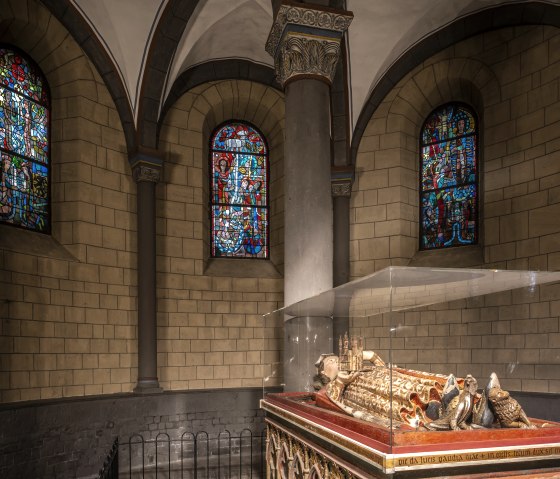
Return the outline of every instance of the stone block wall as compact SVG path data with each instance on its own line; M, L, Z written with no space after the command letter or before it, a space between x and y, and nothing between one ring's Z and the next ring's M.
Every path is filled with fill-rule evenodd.
M480 389L485 387L492 372L497 374L503 388L512 391L547 393L560 393L559 349L558 314L558 285L547 285L534 288L520 289L421 308L364 318L354 318L351 325L353 333L365 337L365 348L378 352L384 360L402 367L461 377L471 374L478 380Z
M16 46L28 54L42 69L49 84L51 96L51 158L52 236L44 235L1 225L0 240L0 300L2 307L0 338L0 401L4 402L129 391L136 379L136 246L135 187L128 164L121 124L113 102L100 76L72 37L39 2L6 1L0 10L0 41Z
M0 12L0 41L11 44L26 52L44 71L51 91L51 147L52 235L43 235L0 224L0 402L128 392L135 386L137 374L137 288L136 189L127 160L126 143L118 114L103 80L72 37L38 1L23 2L9 1ZM225 81L204 85L184 95L169 111L161 133L161 147L166 153L163 181L157 186L158 365L161 384L166 389L230 388L261 385L266 366L278 358L281 332L277 324L264 329L261 315L278 307L282 303L283 229L283 150L284 102L281 92L249 81ZM270 150L270 221L271 261L209 260L207 152L210 130L228 118L250 121L265 134Z
M158 313L158 360L160 384L165 388L186 389L261 386L263 377L271 373L266 366L278 358L282 335L281 325L269 324L264 327L262 315L281 306L283 298L282 266L283 262L283 151L284 105L283 95L275 89L253 82L231 80L203 84L184 94L167 113L160 134L160 146L166 153L164 180L158 187L157 227ZM213 129L226 120L245 120L256 126L266 138L270 152L270 260L255 260L210 258L209 185L209 142Z
M510 269L556 270L560 251L560 232L558 191L560 176L560 115L559 77L560 73L560 29L546 26L528 26L496 30L461 42L435 55L417 67L398 83L375 112L361 142L356 163L357 178L352 197L351 224L351 275L356 278L391 265L461 266ZM560 392L560 334L557 301L560 296L560 286L552 285L525 292L517 292L484 298L481 304L440 305L437 309L395 316L395 324L401 325L393 346L397 351L394 361L404 365L448 372L486 374L486 369L493 369L504 378L506 387L527 391ZM444 251L418 252L419 192L419 134L423 122L434 108L451 101L467 102L478 112L480 127L480 245ZM386 349L389 328L380 328L371 342L372 347Z

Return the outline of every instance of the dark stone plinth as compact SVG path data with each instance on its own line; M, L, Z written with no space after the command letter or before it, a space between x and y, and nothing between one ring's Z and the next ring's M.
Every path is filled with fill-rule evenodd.
M117 435L121 445L126 445L133 434L141 434L146 440L155 438L159 433L166 433L172 438L178 438L184 431L197 432L203 430L210 434L216 434L226 429L235 435L244 429L260 434L264 426L259 404L263 392L261 388L239 389L209 390L147 394L125 394L8 404L0 406L0 475L2 479L18 478L63 478L90 477L98 472Z

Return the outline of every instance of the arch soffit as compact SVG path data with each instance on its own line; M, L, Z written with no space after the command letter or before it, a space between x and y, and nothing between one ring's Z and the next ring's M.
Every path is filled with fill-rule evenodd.
M158 121L160 114L162 92L165 90L165 83L177 46L188 23L200 0L185 1L181 0L169 0L162 14L155 31L150 45L140 91L138 105L137 144L150 148L157 149L159 128Z
M77 44L86 54L88 58L93 64L107 88L112 98L121 121L127 147L129 152L135 149L135 132L133 116L123 83L113 62L89 25L76 8L69 0L39 0L46 8L70 34ZM29 8L30 14L33 9Z
M468 58L452 58L425 65L423 68L417 68L397 85L398 92L390 104L387 116L388 123L392 121L395 115L403 117L406 121L396 122L402 126L399 131L415 137L419 137L421 127L427 116L437 107L450 101L457 101L470 104L481 116L485 108L500 101L500 89L498 79L492 70L482 62Z
M0 42L10 44L19 49L37 64L46 78L51 93L56 98L57 89L61 84L78 79L93 80L95 76L84 54L63 25L54 19L48 10L39 5L33 15L29 15L23 10L10 11L6 9L0 12ZM69 75L61 78L57 69L67 65L71 67L63 70ZM75 76L78 69L81 76Z
M199 0L186 1L180 0L169 0L156 28L149 50L141 86L137 127L135 127L133 115L125 89L117 69L89 25L69 0L39 0L59 21L70 33L78 44L86 53L97 69L110 93L120 117L129 154L141 146L155 148L156 142L157 121L160 103L160 93L163 89L167 73L177 44Z
M351 163L355 165L360 143L369 122L377 109L384 101L393 88L415 68L435 54L456 43L476 35L501 28L524 25L540 24L560 27L560 6L540 1L527 2L495 6L457 20L430 35L410 48L394 63L380 79L371 92L359 115L353 134L351 148Z
M181 74L174 83L162 110L157 130L158 140L161 129L168 113L182 98L187 93L200 95L193 106L204 115L207 125L210 130L223 121L233 118L248 121L259 127L267 137L275 127L265 126L272 121L281 122L284 117L272 113L270 117L260 118L264 107L262 102L257 102L256 96L248 94L253 87L261 91L261 96L267 91L267 106L274 97L273 92L277 93L278 99L283 99L283 93L275 78L274 70L270 67L246 60L236 59L227 59L208 62L192 67ZM227 118L228 109L221 115L219 108L231 103L235 105L237 111L232 111L231 116ZM230 83L240 85L237 92L233 87L229 88ZM220 90L218 98L212 88ZM244 113L242 101L247 101ZM252 111L256 111L252 116L246 113ZM239 97L236 102L233 97Z

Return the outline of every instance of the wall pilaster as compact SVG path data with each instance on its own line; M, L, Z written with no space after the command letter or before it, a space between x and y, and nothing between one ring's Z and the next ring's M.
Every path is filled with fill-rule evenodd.
M160 180L163 162L156 151L148 150L140 150L131 155L130 162L134 179L137 184L138 253L138 378L134 393L146 393L161 392L157 375L157 318L156 289L156 257L155 200L155 185Z

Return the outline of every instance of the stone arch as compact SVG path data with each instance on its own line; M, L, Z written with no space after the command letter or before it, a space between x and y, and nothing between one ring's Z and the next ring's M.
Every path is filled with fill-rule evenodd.
M41 0L42 4L47 8L70 33L78 45L82 48L101 76L112 98L119 115L126 141L128 151L132 151L135 146L135 131L134 122L130 105L123 83L116 67L105 49L101 44L90 26L77 9L72 2L62 2L55 0ZM29 2L29 12L37 12L33 1Z
M482 116L484 109L500 101L501 97L500 86L495 74L488 66L478 60L467 58L453 58L441 60L433 63L428 62L416 69L402 81L397 86L398 91L388 106L387 128L389 132L394 128L410 136L418 137L422 124L429 113L439 106L450 101L457 101L469 104ZM396 116L404 117L400 121Z
M62 89L69 88L67 84L77 80L95 81L96 75L83 52L67 30L63 26L42 4L32 1L29 5L13 0L9 0L7 7L0 10L0 39L4 42L10 43L20 48L35 60L46 76L55 99ZM90 93L97 100L97 89L92 89Z
M354 232L351 249L351 258L362 257L365 261L352 261L352 276L361 276L390 265L407 265L422 261L423 253L418 255L418 163L420 130L427 116L438 106L451 101L469 103L477 112L483 122L484 110L501 101L500 85L495 73L480 60L464 57L455 57L444 54L428 60L408 73L387 96L375 112L366 129L356 157L357 180L354 190L353 205L364 204L356 210L351 228ZM467 249L463 249L461 258L454 257L450 260L454 265L473 266L482 262L482 248L473 246L466 255ZM437 259L443 262L443 254Z
M204 118L204 127L210 132L219 124L229 119L240 119L254 124L264 133L271 148L279 139L277 132L284 129L284 109L283 94L277 90L264 84L242 80L226 80L203 84L191 90L192 93L200 92L193 104L194 109L201 113ZM197 127L192 122L189 126Z
M206 62L192 67L181 74L174 83L167 97L163 106L158 125L158 140L162 122L168 111L182 95L194 88L205 83L234 79L251 81L274 87L280 91L280 87L276 81L273 68L246 60L240 59L225 59Z
M65 183L82 184L82 192L95 188L91 173L85 170L97 165L97 158L101 154L96 145L103 145L104 155L109 156L114 177L107 181L118 190L121 186L119 174L129 175L126 159L126 143L116 107L100 74L71 34L47 8L35 0L24 2L9 0L0 11L0 41L16 46L32 58L39 66L47 79L51 96L51 165L52 215L52 236L63 244L77 245L86 237L72 232L72 222L83 220L93 221L93 216L85 211L91 208L79 201L79 194L74 185L66 188ZM81 259L85 259L85 251L79 247L72 251ZM100 197L100 193L91 191L86 194L96 203L92 196Z
M158 272L174 271L173 278L180 280L179 286L201 294L207 285L220 278L230 285L235 278L266 278L265 284L281 289L283 258L283 191L284 95L272 87L245 80L226 80L201 84L184 93L169 109L162 121L158 146L164 153L163 180L156 187L156 208L157 250L161 260L158 264ZM210 133L224 120L245 120L257 127L266 137L270 152L270 261L218 258L210 260L210 221L208 216L209 188L210 179L208 173ZM167 387L168 376L167 357L172 358L173 328L162 328L159 342L160 385ZM164 298L174 293L173 285L162 282L158 287L158 296ZM198 314L198 321L211 331L215 315ZM235 296L231 295L231 312L245 311ZM213 387L232 387L234 379L212 381ZM160 311L158 318L161 325L174 317L171 313ZM173 383L192 388L189 378L182 383ZM249 370L254 366L243 366Z
M198 123L201 127L203 178L208 178L208 144L210 136L215 127L230 119L246 121L256 126L264 135L269 146L270 196L270 260L279 270L283 262L283 249L279 246L283 244L282 230L283 222L283 201L280 195L283 190L284 120L285 115L283 94L274 88L263 84L241 80L227 80L203 84L190 91L199 93L193 104L194 116L189 117L189 127L197 128ZM204 258L208 257L208 235L205 235ZM203 197L207 198L208 190L203 187ZM209 232L209 224L204 224L204 230ZM203 122L199 123L202 116Z
M416 253L418 239L419 217L418 205L419 145L420 131L427 116L437 107L448 102L462 102L472 106L477 113L480 125L484 123L484 113L487 108L501 102L501 90L497 76L488 66L476 59L461 57L455 57L432 62L427 62L412 72L396 87L400 89L389 106L387 116L387 133L398 133L404 136L401 140L400 158L398 162L401 181L401 201L412 215L412 220L407 229L413 241L403 241L400 250L401 261L405 263L410 259L412 265L421 264L428 258L432 262L436 260L435 256L429 252ZM482 245L483 231L480 223L479 246L463 249L460 256L457 251L451 250L440 252L437 261L444 265L448 261L454 265L462 264L472 266L483 262ZM480 213L484 206L480 195L478 208ZM482 158L483 144L479 143L479 153ZM482 163L478 169L482 172ZM479 124L479 131L483 131Z
M127 147L118 111L101 75L73 36L47 7L37 0L5 0L0 11L0 40L21 49L40 66L49 84L51 96L51 206L52 228L50 236L2 225L1 247L11 251L10 257L25 258L5 267L8 276L5 284L15 289L23 286L22 274L28 266L39 281L56 271L57 282L46 281L45 293L24 299L30 310L26 318L37 324L37 338L50 337L49 328L76 327L77 323L89 324L89 330L83 338L58 336L67 345L59 351L60 363L54 363L44 354L25 373L29 379L34 368L52 371L36 381L27 380L26 384L2 393L2 400L10 401L131 391L136 366L136 338L131 328L123 342L129 367L121 369L115 361L108 368L118 372L103 379L103 384L93 384L93 363L81 362L85 354L98 359L97 340L103 341L103 326L97 331L92 325L110 325L114 313L132 325L136 323L134 305L136 292L124 292L124 303L112 302L101 308L96 295L88 310L91 316L85 314L86 299L82 298L74 302L65 297L61 281L73 281L88 285L85 289L107 290L136 274L136 260L130 252L136 249L136 216L133 206L136 189L127 162ZM34 354L32 343L22 347L18 354ZM79 374L73 375L65 364L79 364ZM72 303L72 311L64 315L64 307ZM112 268L112 274L102 275L103 268Z
M383 103L387 96L400 81L408 76L414 68L437 53L461 41L482 33L510 26L543 24L560 27L560 6L538 1L529 1L515 4L498 5L458 19L450 24L426 37L412 46L385 72L373 87L366 102L360 112L354 130L351 147L351 163L355 164L361 142L371 118Z
M186 2L182 0L169 0L157 25L149 50L142 82L138 104L137 144L150 148L157 148L158 139L158 117L161 105L161 96L169 69L178 44L190 18L198 4L200 0L195 0Z
M391 264L422 266L482 267L501 269L557 269L559 222L553 220L560 212L559 203L549 194L558 188L560 114L549 114L560 111L560 98L558 91L560 59L557 54L560 31L557 26L542 25L535 21L536 25L504 28L473 37L440 51L409 72L381 100L366 127L356 155L356 182L352 197L351 252L352 276L361 276ZM478 219L484 222L480 237L477 255L466 255L467 249L425 251L426 255L417 254L418 194L419 129L425 117L434 108L451 100L461 100L476 108L480 121L482 178L479 191L484 203ZM495 318L490 318L485 333L476 328L464 335L464 330L457 330L457 334L444 332L441 343L435 336L415 350L404 343L404 357L409 357L413 363L431 364L452 371L464 371L464 360L453 365L453 341L472 341L476 334L489 346L488 369L503 372L506 381L522 390L526 382L538 380L532 373L550 360L540 355L515 358L527 366L517 379L508 373L507 359L503 360ZM447 323L452 311L457 312L463 306L454 304L430 324ZM522 339L531 334L533 323L529 320L517 332ZM504 300L504 308L515 308L518 298ZM542 390L555 391L555 384L542 380ZM457 319L464 323L467 318L462 311ZM556 316L551 330L558 331ZM544 339L544 348L555 348ZM539 305L547 302L541 296Z
M227 120L241 120L254 124L264 135L269 146L270 184L270 262L280 271L283 264L283 200L282 195L284 143L284 95L273 87L246 80L224 80L200 84L182 95L168 110L162 121L160 133L160 148L166 152L164 174L166 183L168 179L176 183L181 176L174 173L185 170L200 178L195 199L200 225L202 242L196 245L196 258L204 262L204 272L210 266L230 264L224 259L213 263L207 260L209 256L209 221L207 212L208 194L208 156L210 136L215 127ZM160 188L175 191L179 184L163 184ZM184 164L187 157L194 158L191 165ZM248 266L247 272L257 273ZM230 275L227 269L219 272Z

